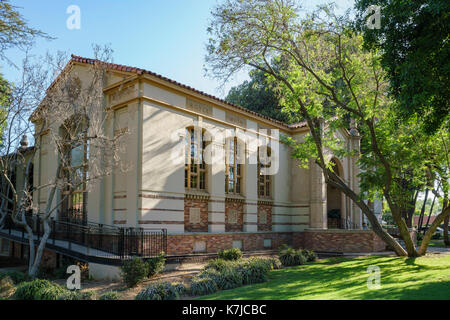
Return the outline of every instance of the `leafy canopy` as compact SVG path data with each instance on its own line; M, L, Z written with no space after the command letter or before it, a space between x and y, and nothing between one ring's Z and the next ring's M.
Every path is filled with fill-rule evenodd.
M386 71L390 82L390 93L398 100L399 115L405 119L419 117L423 118L424 129L428 132L437 132L442 125L449 127L450 121L450 44L449 40L450 12L450 2L446 0L357 0L356 4L357 14L357 27L364 32L365 47L371 49L379 49L381 53L381 64ZM369 29L365 27L367 8L372 5L381 6L381 29Z

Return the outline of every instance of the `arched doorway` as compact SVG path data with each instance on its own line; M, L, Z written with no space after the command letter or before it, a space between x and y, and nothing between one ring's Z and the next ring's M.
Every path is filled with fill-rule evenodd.
M335 187L331 186L332 185L327 184L327 225L329 229L338 229L342 228L342 209L343 211L342 202L343 196L341 191ZM343 176L343 172L342 167L339 161L334 157L330 162L332 166L335 173L342 178Z

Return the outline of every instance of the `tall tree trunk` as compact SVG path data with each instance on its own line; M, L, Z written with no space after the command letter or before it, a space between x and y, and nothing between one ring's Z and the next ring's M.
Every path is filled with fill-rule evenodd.
M430 220L433 210L436 198L437 198L436 194L433 199L433 200L429 213L427 220L426 225L424 230L428 228ZM425 231L423 231L423 234L425 234ZM420 230L419 231L420 233Z
M405 250L386 230L382 228L375 214L368 206L365 202L360 199L356 193L343 183L339 181L339 178L332 172L328 171L329 176L326 181L340 190L350 198L362 211L365 215L369 221L375 234L381 238L388 246L392 248L398 256L406 256L409 254ZM323 170L329 170L324 168Z
M436 218L433 222L430 227L426 232L422 241L421 245L419 249L419 254L421 255L425 254L430 241L432 236L436 230L436 229L443 221L449 217L450 213L450 206L445 206L447 207L444 207L441 213Z
M41 239L38 247L36 251L36 256L30 269L29 270L29 275L34 279L36 275L39 268L44 250L48 239L51 232L51 229L47 219L46 218L43 222L44 226L44 233Z
M408 257L416 257L419 255L414 244L408 227L407 226L406 222L402 219L400 212L396 212L396 210L393 210L392 214L395 221L398 227L399 232L402 239L404 240L407 253Z
M446 246L450 246L449 236L448 235L448 231L449 219L450 215L447 215L445 219L444 220L444 225L443 229L444 231L444 242Z

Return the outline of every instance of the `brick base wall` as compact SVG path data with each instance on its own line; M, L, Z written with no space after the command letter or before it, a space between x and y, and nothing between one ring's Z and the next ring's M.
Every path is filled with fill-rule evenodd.
M184 201L184 216L185 232L208 232L208 201L203 199L194 199L186 198ZM200 223L192 223L190 217L190 208L195 208L200 209Z
M212 234L179 235L168 235L168 255L177 255L190 254L194 253L195 242L204 242L205 246L204 253L217 253L218 250L229 249L233 247L233 241L242 241L242 251L274 250L277 249L284 244L292 245L292 233L287 232L285 233L234 233ZM270 238L270 246L266 246L265 245L265 240L269 240ZM266 241L266 245L267 245L269 241Z
M262 204L258 204L258 231L272 231L272 205ZM264 214L265 220L264 222L263 216Z
M229 201L228 199L225 203L225 231L228 232L242 232L243 230L243 202ZM237 213L237 223L231 222L230 216L230 212L234 209Z
M348 253L355 252L376 252L385 250L385 244L372 230L305 230L302 241L304 248L317 251L338 252L344 252Z

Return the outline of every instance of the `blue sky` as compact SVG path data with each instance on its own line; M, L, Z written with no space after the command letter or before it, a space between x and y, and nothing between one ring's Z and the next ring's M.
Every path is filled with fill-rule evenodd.
M246 79L246 74L240 74L223 88L218 90L219 82L209 78L204 73L204 64L205 48L208 37L206 30L210 17L210 12L217 0L74 0L12 0L12 4L21 7L20 11L32 27L40 29L56 39L51 41L41 40L37 42L33 54L40 55L62 51L92 58L92 44L109 44L114 51L114 62L147 69L211 94L224 97L231 86L235 85ZM81 30L69 30L66 26L66 21L70 16L65 12L70 5L78 5L81 10ZM18 76L18 71L2 63L1 71L9 81L14 81ZM19 65L23 54L16 50L9 50L6 55ZM335 1L342 10L353 6L354 0L339 0ZM310 8L320 3L329 1L303 1Z

